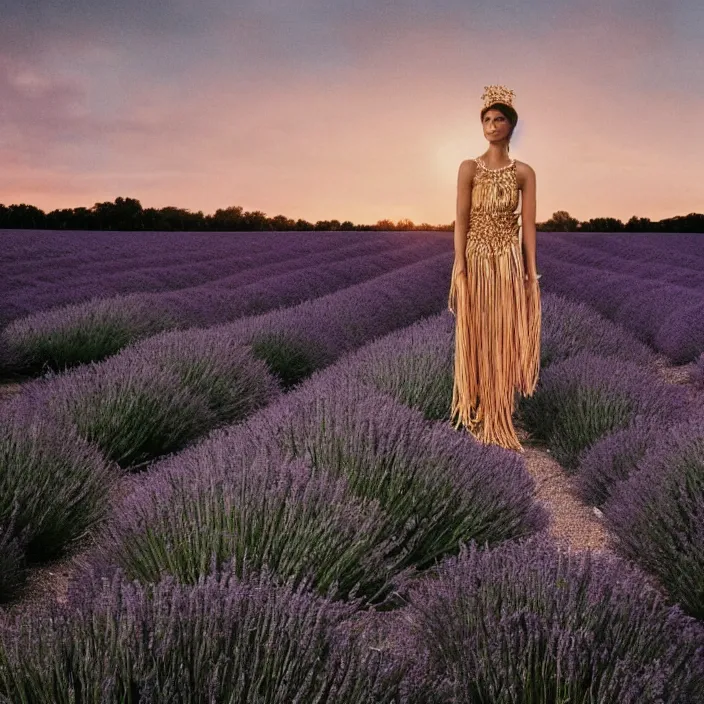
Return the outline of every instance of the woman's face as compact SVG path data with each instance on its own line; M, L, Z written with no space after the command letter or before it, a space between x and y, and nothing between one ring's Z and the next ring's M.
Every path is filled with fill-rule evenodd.
M491 143L498 142L507 138L511 131L511 124L507 118L498 110L494 109L489 109L485 114L483 120L484 137Z

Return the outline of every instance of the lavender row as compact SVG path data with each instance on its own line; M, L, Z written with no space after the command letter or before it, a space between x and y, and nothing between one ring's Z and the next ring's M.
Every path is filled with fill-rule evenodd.
M241 244L232 244L228 247L215 248L203 261L187 252L179 253L175 262L158 263L153 266L146 266L141 262L129 262L126 269L114 261L102 260L99 268L120 267L114 272L86 270L78 273L73 268L65 272L49 273L33 270L25 276L29 285L3 293L2 321L8 321L21 316L95 298L143 292L165 292L188 287L237 285L239 277L249 275L248 283L268 275L280 274L316 261L316 257L334 256L335 251L341 256L352 256L356 253L380 251L422 242L437 241L440 247L443 239L436 237L402 237L397 233L381 234L376 238L348 237L321 237L319 242L309 233L307 237L295 236L287 232L261 236L260 241L246 247Z
M451 259L449 252L296 307L241 321L239 332L236 326L168 333L130 348L101 363L88 365L59 376L37 380L25 385L21 393L0 409L5 419L16 413L23 417L16 433L10 433L11 424L2 422L0 459L5 464L0 475L10 478L0 496L0 546L8 546L0 561L15 565L37 528L26 528L11 521L15 497L31 497L37 510L27 508L25 524L39 524L44 511L51 519L41 538L58 553L80 530L64 538L65 513L74 506L66 497L85 481L81 445L70 441L64 446L60 439L77 436L94 453L91 466L98 477L105 476L101 464L108 461L118 475L120 467L133 467L166 453L173 452L220 425L240 421L279 396L282 386L290 386L368 340L442 309ZM106 487L101 499L99 477L97 495L89 481L74 508L90 517L105 510ZM61 463L65 486L53 474L57 461Z
M24 287L39 287L55 283L65 283L69 278L74 284L91 277L96 278L136 270L164 269L188 263L201 264L227 257L231 259L248 254L254 254L270 248L267 242L269 238L265 236L255 240L241 240L234 236L228 241L221 240L209 243L193 238L190 246L174 247L165 241L159 251L154 251L126 233L114 233L119 249L102 242L102 248L96 247L96 243L80 235L84 251L41 259L26 258L5 265L7 276L3 283L3 292Z
M28 611L5 621L0 629L0 701L10 702L102 704L106 702L139 702L143 704L188 704L192 702L266 702L270 704L381 704L395 701L407 663L379 649L368 649L351 620L356 607L314 595L306 589L277 584L268 574L248 575L240 581L229 574L212 574L199 585L184 587L168 579L146 588L117 577L111 582L87 580L70 594L68 605L50 605L44 612Z
M165 250L190 257L209 250L216 252L233 248L244 251L274 233L262 232L141 232L42 230L0 230L0 240L3 246L0 252L0 263L11 273L25 271L32 267L42 267L53 262L60 269L79 267L92 264L100 265L109 260L138 262L143 258L163 257ZM319 233L323 235L338 233Z
M622 272L639 279L647 279L695 290L700 292L704 291L704 260L698 257L690 257L679 265L671 263L662 250L658 250L661 257L646 261L634 258L639 256L641 245L621 236L616 236L616 240L607 251L598 247L590 247L582 243L579 239L543 236L541 240L541 251L545 251L550 257L606 271ZM619 250L617 245L621 246L623 251Z
M442 562L432 575L410 587L405 610L390 613L386 627L388 645L394 654L411 653L417 668L404 679L409 691L422 692L426 702L467 702L471 704L547 704L552 702L642 704L694 704L699 701L704 683L704 628L665 600L640 573L621 560L603 553L560 553L544 535L519 543L511 541L488 551L473 545L463 548L461 555Z
M318 253L294 260L243 272L216 283L161 294L145 293L109 299L98 299L72 306L38 313L15 321L0 333L0 358L7 368L27 372L41 371L47 368L60 369L91 361L97 361L120 350L131 342L167 329L210 326L267 310L292 304L327 293L436 254L446 249L438 240L422 240L384 252L388 245L368 243L330 252Z
M389 612L361 612L356 601L347 604L314 594L303 586L282 585L266 570L236 578L229 569L211 573L197 585L180 585L168 576L147 587L129 581L118 571L110 581L90 574L70 589L68 604L25 610L0 624L0 697L2 701L66 702L77 689L85 702L136 701L155 704L200 701L207 692L211 701L264 701L274 704L314 702L318 704L438 704L445 702L508 704L575 702L697 704L704 684L703 626L666 603L641 574L617 558L589 553L563 554L543 537L481 550L473 543L404 590L405 606Z
M652 430L640 457L631 455L622 479L612 482L603 509L605 520L615 537L614 546L616 550L651 573L685 611L700 620L704 620L704 411L682 423L670 424L666 432Z
M47 269L40 268L30 262L21 280L14 279L15 291L10 288L14 280L10 277L6 277L4 296L9 314L16 309L31 312L96 297L139 292L156 292L214 283L227 286L230 278L248 270L261 269L259 276L269 272L275 273L290 266L289 262L327 252L372 251L375 245L381 249L434 238L403 237L398 233L376 233L377 237L362 237L357 233L348 233L348 237L322 236L318 238L308 233L262 233L257 242L239 242L235 237L229 242L220 242L220 246L203 247L203 252L177 251L166 250L150 261L142 258L125 260L108 258L108 253L104 252L104 258L82 270L73 265L65 270L58 269L50 262Z
M538 388L533 396L519 398L518 411L535 438L547 444L558 461L570 472L577 472L581 454L604 436L628 426L638 417L665 418L674 421L687 419L693 410L693 400L685 388L668 384L651 369L614 357L604 357L583 351L542 371Z
M619 274L560 260L543 253L540 257L540 270L544 275L541 281L546 290L586 303L602 314L635 334L639 339L667 356L675 363L686 363L692 361L704 351L704 293L669 284L643 280L626 274Z
M583 247L588 247L636 262L666 263L670 265L700 271L704 265L701 243L701 234L693 233L572 233L541 233L540 237L550 241L556 240L573 242Z
M348 682L361 682L352 701L402 701L409 702L472 701L520 702L565 699L588 702L597 694L597 701L660 701L676 704L694 704L704 680L701 628L665 603L640 575L614 559L584 555L570 559L560 556L549 543L531 542L478 552L475 548L442 565L431 579L411 582L407 608L391 614L390 628L377 629L378 613L362 621L366 628L360 651L383 659L385 677L374 681L346 650ZM102 672L122 673L118 663L141 663L129 675L132 692L151 691L145 670L158 670L167 686L188 661L187 682L212 682L222 648L219 600L198 600L197 620L187 619L190 589L178 587L179 601L169 598L174 582L160 582L155 593L156 612L172 619L155 626L142 607L114 606L123 584L117 575L105 585L100 574L93 584L80 579L72 592L72 609L68 617L38 618L33 614L17 620L2 636L10 656L0 659L7 697L17 697L19 692L47 690L54 699L68 687L54 672L95 691L116 683ZM307 431L303 442L288 418L261 425L259 413L243 427L222 431L143 477L142 498L150 485L155 502L169 500L150 483L181 474L184 497L189 476L198 485L220 486L249 466L241 459L266 450L261 443L272 430L276 440L267 444L269 458L283 449L322 466L326 456L317 441L326 434L335 443L326 455L343 464L345 471L365 470L368 460L351 467L342 449L349 430L372 450L389 448L394 458L401 453L387 399L372 397L361 414L349 413L351 406L328 400L347 396L338 364L283 400L285 405L318 385L304 412L292 409ZM272 695L269 701L295 701L299 691L304 700L311 690L298 690L296 677L281 679L277 665L281 642L287 650L286 629L277 625L275 641L268 636L272 631L249 620L236 629L251 639L236 652L253 653L252 660L241 660L218 681L217 696L237 692L234 682L251 681L263 656L270 674L257 680L269 691L281 692L281 700ZM106 619L94 611L110 603L108 622L127 626L122 632L145 635L175 631L182 635L177 647L188 653L195 643L214 644L211 656L199 659L159 649L143 669L140 644L123 637L96 646L96 631L86 625ZM67 654L90 651L107 654L99 667L84 667L79 655L67 660ZM202 544L208 532L188 531L191 544ZM40 624L33 639L19 624ZM375 410L379 418L370 435L367 420ZM392 428L392 438L381 444L379 439L386 428ZM279 612L268 614L267 622L280 624ZM265 589L266 603L279 603L272 593ZM334 425L332 409L337 408L342 421ZM29 643L51 644L41 649L27 647ZM340 695L318 701L348 701ZM328 410L324 424L316 414ZM506 458L515 455L489 447ZM305 626L294 620L296 627L307 634ZM409 433L417 443L419 432ZM192 592L202 595L200 584ZM406 349L396 345L398 356ZM360 633L359 620L352 631Z
M26 576L25 565L56 557L70 544L104 516L106 499L119 475L96 448L79 436L75 430L63 424L57 424L27 403L0 407L0 602L9 599Z
M309 458L317 468L343 470L365 500L388 496L388 491L374 484L366 474L373 471L390 482L390 467L375 455L389 446L397 462L428 457L424 449L432 446L419 418L447 420L451 387L452 319L445 311L368 344L310 380L304 387L258 412L242 426L212 436L208 441L170 459L144 478L144 491L135 493L106 530L97 552L99 560L121 566L133 578L149 581L166 569L187 581L197 581L209 554L218 553L220 563L228 553L258 555L252 544L231 543L238 531L225 517L237 516L237 526L257 526L256 538L273 551L266 558L279 569L297 569L317 552L309 547L317 542L301 536L312 530L308 516L318 513L331 534L320 540L320 549L348 566L349 575L337 585L345 594L355 586L369 593L389 588L389 565L378 555L378 517L372 520L339 485L334 490L318 482L313 493L306 468L300 467L282 483L282 472L271 475L271 458L284 451L291 459ZM396 512L425 505L424 514L434 516L447 528L458 520L436 506L430 510L441 482L437 477L417 490L407 482L399 482L404 500L388 500ZM369 575L361 584L358 564L348 565L355 552L339 545L340 535L349 535L349 530L340 527L340 510L347 503L361 543L351 546L367 554ZM498 452L500 465L517 456L494 447L479 446L468 434L445 433L447 426L432 425L439 438L456 438L463 463L478 450ZM628 334L602 319L604 329L590 344L604 348L610 344L623 355L629 348ZM574 318L575 305L546 294L546 321L555 316ZM553 360L578 354L572 339L565 346L560 335L546 345ZM266 513L285 518L292 535L276 538L278 523L267 524ZM403 535L403 526L419 524L413 516L401 512L391 534ZM341 573L327 562L315 582L329 589L329 575ZM431 553L423 559L406 549L406 559L412 559L414 567L425 567L439 555ZM240 504L250 493L268 496L273 504L251 499L257 510ZM267 462L262 468L247 456L265 447ZM300 545L309 546L300 558L281 567L284 555L293 556ZM519 482L503 478L502 486L519 486L519 496L531 493ZM198 546L177 537L194 532L198 522ZM296 515L289 504L293 496L305 497L305 506L295 505ZM481 486L492 488L495 479L479 475ZM417 424L412 431L399 430L399 413L406 425ZM348 380L350 376L374 391L362 391ZM495 518L485 523L495 533L502 523ZM630 348L642 353L637 341L631 340ZM183 550L166 549L166 545L183 545ZM592 313L592 329L597 330L596 314ZM483 464L479 460L468 463L476 468ZM455 483L451 493L461 495Z
M614 548L649 571L690 614L704 619L704 593L700 587L704 578L704 533L702 529L704 513L704 407L699 401L688 420L672 419L665 414L658 418L643 418L624 429L607 436L583 454L579 465L578 489L584 500L602 508L607 523L615 537Z

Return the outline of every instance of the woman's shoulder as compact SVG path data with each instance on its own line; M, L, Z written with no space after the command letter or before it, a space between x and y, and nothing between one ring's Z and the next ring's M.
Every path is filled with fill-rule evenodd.
M533 169L528 163L514 159L517 171L525 173L534 173Z
M521 161L515 160L515 166L517 183L520 190L522 190L528 185L535 182L535 172L529 164Z
M459 166L459 173L471 176L473 176L477 169L477 163L475 158L467 158L462 160Z

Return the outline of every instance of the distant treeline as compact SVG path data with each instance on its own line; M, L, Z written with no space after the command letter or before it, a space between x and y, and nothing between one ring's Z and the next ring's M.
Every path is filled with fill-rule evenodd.
M294 220L281 215L270 217L260 211L245 211L239 205L217 210L211 215L175 207L143 208L138 199L117 197L114 202L95 203L91 208L56 209L47 213L34 206L25 204L5 206L0 203L0 229L107 230L128 231L213 231L318 230L322 231L373 230L454 231L454 222L437 226L427 223L414 224L410 219L402 219L395 223L389 219L380 220L373 224L355 224L350 221L320 220L313 223L302 219ZM625 223L616 218L604 217L581 221L572 217L565 211L556 211L548 221L535 223L539 231L638 232L653 232L704 233L704 214L696 213L654 221L633 216Z

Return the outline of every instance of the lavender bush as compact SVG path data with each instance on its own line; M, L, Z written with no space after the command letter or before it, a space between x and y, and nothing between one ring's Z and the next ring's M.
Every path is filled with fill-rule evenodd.
M567 470L574 471L577 467L580 454L607 434L626 427L639 415L684 420L692 410L685 389L669 385L653 372L634 363L611 357L599 357L583 351L551 366L542 373L537 390L533 396L519 398L518 410L522 421L536 437L549 445L556 458Z
M315 596L305 589L276 584L268 574L250 575L239 581L232 576L212 574L194 586L181 586L169 577L150 588L128 583L118 574L110 581L86 580L71 591L69 605L49 607L46 613L23 613L5 621L0 632L0 701L44 703L75 702L102 704L106 702L139 702L143 704L189 704L193 702L259 702L263 704L380 704L395 701L405 662L389 652L361 647L361 637L346 624L357 607Z
M180 448L215 424L216 419L204 396L182 384L175 372L166 370L144 358L131 359L129 364L122 364L122 358L114 357L99 365L87 365L73 372L35 385L36 390L24 389L23 397L34 399L47 418L53 418L62 424L71 423L75 428L79 436L101 450L103 454L124 468Z
M659 351L663 351L658 345L657 335L659 330L673 312L679 312L687 305L682 288L664 285L660 282L639 282L629 287L627 294L623 295L622 303L614 314L614 321L630 330L641 340Z
M430 316L365 346L346 358L346 371L365 383L389 394L402 404L420 411L427 420L448 420L453 380L453 348L454 319L449 312L444 311L438 315Z
M680 603L686 611L700 619L704 618L704 423L701 417L673 427L642 459L637 470L627 480L613 486L611 496L604 506L605 519L615 536L615 547L622 554L639 563L645 569L655 575L674 599Z
M334 372L319 376L279 402L264 409L237 428L212 437L210 441L241 443L242 432L250 438L249 442L276 448L290 458L303 458L318 470L346 480L351 492L363 501L377 500L386 517L386 534L399 538L400 565L426 569L437 557L457 551L460 542L473 539L491 544L510 538L526 535L545 526L546 514L534 501L534 483L519 458L496 447L482 445L466 434L459 434L448 425L426 422L420 413L398 403L388 396L364 385L338 367Z
M88 307L84 304L38 313L28 318L23 318L15 321L2 331L5 366L11 370L35 374L49 369L60 370L80 364L99 360L117 352L134 340L151 335L168 327L176 327L178 322L166 311L136 296L118 299L95 300Z
M280 386L263 361L256 360L251 349L239 343L224 330L215 330L209 335L199 329L156 336L147 356L142 349L128 348L115 364L117 368L125 371L139 369L145 358L165 373L176 375L180 386L205 399L212 417L208 422L208 429L224 424L238 422L282 394Z
M0 407L0 563L2 567L0 581L0 601L12 596L14 587L21 582L24 557L33 562L54 557L103 516L106 508L104 499L117 478L117 474L96 451L68 428L48 421L35 413L32 408L20 403L7 403Z
M265 330L251 338L250 345L253 357L265 363L267 368L277 379L283 389L288 390L312 374L315 370L324 366L329 360L329 356L325 354L324 348L317 345L312 337L300 331Z
M148 479L124 501L104 528L89 562L108 576L116 565L130 578L149 584L168 572L183 583L197 583L214 565L221 569L225 562L239 575L265 566L293 584L308 583L323 594L344 599L356 596L373 601L385 597L400 569L386 555L393 554L399 542L386 528L387 521L375 500L359 500L350 491L344 479L332 479L324 472L314 471L301 460L288 461L260 451L251 456L229 445L185 456L172 471L160 471Z
M669 607L643 577L625 563L606 554L562 553L544 536L518 544L512 541L491 550L478 550L475 544L463 549L459 557L440 563L434 575L411 586L408 607L399 614L391 637L401 651L421 652L427 664L427 679L436 682L436 690L445 693L441 701L487 704L551 704L555 702L641 704L649 703L692 704L699 701L704 687L704 628L675 607Z
M704 296L700 301L685 307L680 306L666 318L655 334L655 345L676 364L684 364L694 360L704 352Z
M649 347L635 337L627 330L605 318L585 303L572 300L563 296L546 292L542 296L543 308L543 317L541 335L541 368L545 369L551 364L562 360L581 352L589 352L596 355L616 357L647 366L654 364L655 355Z
M656 416L635 417L631 424L604 436L581 454L575 482L579 495L587 504L601 507L609 497L613 486L629 477L637 468L638 463L646 453L668 430L669 426L664 418Z

